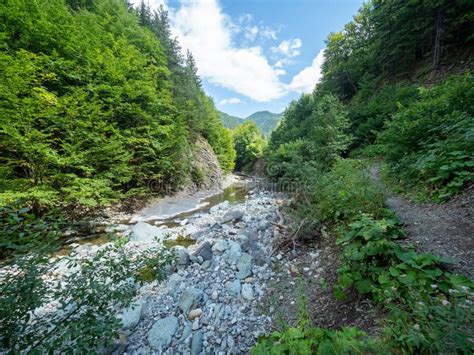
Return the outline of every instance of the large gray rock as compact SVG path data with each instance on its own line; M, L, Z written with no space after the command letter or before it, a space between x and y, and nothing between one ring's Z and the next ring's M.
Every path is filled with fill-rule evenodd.
M172 338L176 332L178 328L178 319L173 316L168 316L170 317L163 318L155 322L148 334L148 341L151 347L155 350L161 351L161 349L170 345Z
M177 257L176 261L176 268L179 270L184 269L188 266L190 262L190 258L188 253L185 247L179 246L177 246L173 248L173 250Z
M240 258L237 263L237 267L238 271L237 276L240 279L244 279L252 274L252 256L246 253L242 253Z
M178 274L177 273L173 273L169 278L167 284L168 289L173 290L175 289L177 285L184 281L184 278Z
M210 208L210 212L213 213L217 212L218 210L226 208L230 203L230 202L226 200L221 203Z
M212 259L213 255L212 247L210 243L206 241L198 247L198 248L193 255L197 257L200 256L204 261Z
M224 253L223 258L225 260L230 264L236 264L239 260L240 259L242 254L240 244L237 243L233 241L229 241L228 243L229 247L227 251Z
M193 336L191 346L191 355L197 355L201 353L202 349L203 338L203 334L201 330L197 331L193 334Z
M254 295L252 287L250 284L244 284L242 287L242 289L241 294L243 299L250 301L254 298Z
M251 250L253 262L258 266L262 266L266 264L267 262L267 257L265 253L258 247L255 248Z
M202 297L202 291L195 288L190 287L190 288L185 289L180 298L179 303L179 307L182 311L184 314L188 315L190 310L194 307L195 309Z
M259 231L263 231L269 228L270 224L268 221L264 220L260 220L257 225L257 230Z
M125 329L133 329L139 322L141 318L143 303L140 299L129 306L129 307L125 309L122 315L122 327Z
M130 240L136 242L153 242L155 238L162 240L169 231L165 228L160 228L149 224L145 222L139 222L133 226L131 230L131 235Z
M234 296L238 297L240 295L241 287L241 283L239 280L235 280L231 282L228 282L226 285L228 292Z
M226 251L229 247L229 245L227 241L221 239L217 241L216 241L212 248L213 251L218 252L222 252Z
M240 221L244 215L244 212L240 210L231 210L224 215L222 219L222 223L235 222Z

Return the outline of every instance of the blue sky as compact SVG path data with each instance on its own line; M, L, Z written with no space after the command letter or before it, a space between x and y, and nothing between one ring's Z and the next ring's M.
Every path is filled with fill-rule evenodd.
M241 117L246 117L254 112L265 110L273 112L281 112L290 101L300 96L304 92L310 92L320 77L320 66L323 60L324 41L330 32L341 30L357 11L362 4L363 0L147 0L152 8L162 4L169 10L172 25L172 29L184 49L190 49L194 54L205 91L213 98L219 110ZM133 0L136 4L141 0Z

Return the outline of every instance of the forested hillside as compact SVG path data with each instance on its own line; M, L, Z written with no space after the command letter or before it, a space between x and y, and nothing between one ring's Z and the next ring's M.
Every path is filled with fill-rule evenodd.
M425 251L422 246L401 242L407 234L392 210L387 209L377 176L378 166L382 164L382 182L390 188L416 200L444 202L467 189L465 197L469 200L469 189L474 177L474 79L472 72L474 3L467 1L372 1L367 2L345 27L327 37L322 79L311 94L303 95L285 110L281 123L271 136L265 156L269 176L294 193L295 203L287 212L293 216L292 244L297 240L313 240L338 255L338 267L331 266L332 258L326 258L325 274L336 278L322 287L330 287L336 299L346 299L345 305L356 302L354 297L367 297L377 304L383 315L378 322L383 327L372 338L354 327L336 331L309 326L304 309L297 326L271 335L257 346L256 353L298 350L302 352L366 353L468 353L472 351L472 342L469 337L473 317L469 299L472 295L473 283L464 276L458 263ZM443 234L441 244L450 250L451 240L457 233ZM419 214L415 224L434 223L426 221ZM462 243L469 251L471 247L467 236ZM435 236L423 235L429 240Z
M234 116L228 114L220 111L219 113L220 113L221 120L224 126L225 127L231 129L232 129L238 126L243 123L244 119Z
M36 1L10 0L2 4L0 63L0 137L0 205L15 203L34 206L37 210L53 206L102 206L119 198L144 193L151 182L168 192L175 191L203 174L193 162L192 148L197 136L203 136L212 147L225 171L233 169L233 150L230 135L223 127L212 100L202 90L192 54L183 55L177 41L172 37L166 11L151 12L144 4L136 11L123 0L42 0Z
M280 120L283 114L278 114L272 113L268 111L260 111L254 113L246 118L245 119L230 115L220 111L222 124L227 128L233 129L242 124L246 121L251 121L255 123L260 131L265 137L269 137L272 131L277 127Z

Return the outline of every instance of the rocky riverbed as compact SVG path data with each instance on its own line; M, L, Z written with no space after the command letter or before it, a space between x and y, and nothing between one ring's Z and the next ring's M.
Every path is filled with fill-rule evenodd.
M196 244L188 248L175 247L178 258L174 265L169 270L171 274L167 280L161 283L152 283L142 288L134 305L123 313L124 341L120 350L132 354L167 353L171 354L184 353L198 354L203 353L246 353L255 344L257 337L270 331L271 316L263 313L260 303L265 292L267 281L274 276L270 266L269 254L273 235L273 227L270 222L275 219L278 197L268 192L251 192L243 203L232 204L225 202L211 208L209 212L200 214L176 229L178 234L189 223L187 230L192 230L190 237L196 239ZM142 238L137 232L135 237Z
M282 195L266 191L248 189L237 199L226 200L204 210L200 209L175 216L172 224L159 221L142 219L134 223L112 223L106 229L117 236L125 236L129 241L121 248L131 261L138 255L162 248L163 244L170 245L176 260L165 268L165 280L136 285L138 292L129 308L116 310L122 325L120 340L114 348L105 352L119 354L213 354L248 353L259 336L272 330L273 308L263 305L268 285L277 278L271 267L272 262L281 259L281 255L270 257L273 239L277 232L271 222L277 220L277 207L285 199ZM108 248L109 244L106 239L97 243L71 244L66 250L50 257L52 267L43 278L51 288L67 287L67 281L77 273L82 262L92 259L100 251ZM61 307L56 299L49 299L33 312L35 319L53 319ZM0 276L15 271L15 267L0 269Z

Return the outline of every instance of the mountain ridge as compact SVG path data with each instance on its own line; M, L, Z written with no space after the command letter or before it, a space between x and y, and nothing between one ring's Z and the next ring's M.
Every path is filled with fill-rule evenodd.
M273 113L267 110L257 111L245 118L237 117L221 111L219 111L222 123L227 128L233 129L248 120L255 122L261 133L265 136L269 136L273 130L277 127L283 114L284 113Z

